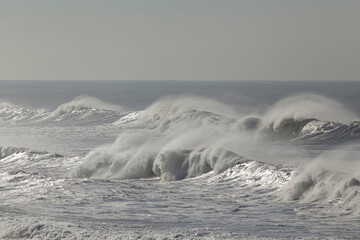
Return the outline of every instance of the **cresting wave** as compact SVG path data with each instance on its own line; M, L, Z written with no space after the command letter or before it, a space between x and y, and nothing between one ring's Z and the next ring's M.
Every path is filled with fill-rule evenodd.
M61 155L57 154L52 154L42 151L44 152L32 150L24 148L8 147L1 147L0 145L0 160L3 159L7 158L7 157L19 154L25 154L31 157L33 155L39 154L37 155L45 154L49 154L52 156L57 157L61 157Z
M50 123L77 125L75 124L90 125L113 123L121 117L128 113L123 106L107 103L93 97L85 96L80 96L75 98L71 101L63 104L53 111L49 111L44 109L34 109L21 107L10 103L4 102L0 104L0 121L5 123L20 124L52 124Z
M358 153L358 150L353 147L347 147L333 151L328 151L324 153L311 162L298 167L294 172L292 177L288 184L283 188L281 198L292 201L298 200L305 203L324 202L338 206L343 212L358 214L360 213L360 170L360 165Z
M93 152L87 157L87 161L76 170L75 174L79 177L91 177L103 179L115 179L143 178L160 176L162 180L168 181L179 180L190 177L194 177L212 171L217 174L222 172L234 165L250 161L232 152L221 149L176 150L170 150L157 153L138 152L133 156L125 150L113 155L108 151L104 153L97 152ZM107 155L104 160L102 154Z
M6 102L0 103L0 121L4 124L10 123L15 124L50 124L73 125L98 125L111 123L120 128L150 129L160 131L185 132L189 129L201 128L205 125L211 125L215 128L221 129L225 131L229 130L247 132L252 131L254 135L269 138L273 140L281 140L298 139L316 142L322 140L327 142L336 141L344 142L358 139L360 125L356 115L339 103L321 96L308 94L303 94L290 97L279 101L259 116L245 116L233 110L224 104L206 98L185 96L181 97L165 98L153 104L148 108L142 111L129 111L119 105L110 104L89 96L81 96L61 105L55 111L49 111L42 109L33 109L25 108Z

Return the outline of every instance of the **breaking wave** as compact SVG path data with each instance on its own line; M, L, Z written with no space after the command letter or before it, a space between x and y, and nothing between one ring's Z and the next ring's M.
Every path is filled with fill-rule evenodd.
M109 104L93 97L81 96L61 105L52 112L24 109L8 104L2 104L0 109L2 120L7 118L15 121L30 119L37 123L86 124L104 124L111 123L118 127L136 129L131 134L123 132L113 144L102 146L93 150L86 156L83 164L73 174L78 177L112 179L144 178L158 176L163 180L177 180L197 176L212 171L216 173L222 172L240 162L249 161L241 155L249 148L256 148L268 140L285 141L289 140L307 143L342 143L360 140L360 125L359 121L345 122L351 119L356 119L355 115L339 103L321 96L305 94L290 97L277 102L264 113L257 116L243 116L222 103L205 98L185 96L179 97L170 97L159 100L143 111L126 112L124 108L118 105Z
M353 140L360 137L359 128L358 116L341 104L331 99L322 96L311 94L302 94L289 97L281 100L272 106L262 117L258 126L257 124L259 132L264 133L273 140L284 140L301 138L303 140L312 138L316 136L324 139L331 135L334 141L339 141L343 142L349 140Z
M93 125L100 124L113 123L123 116L128 114L124 108L118 105L106 103L96 98L87 96L79 96L68 102L61 105L54 111L49 111L42 109L37 109L25 108L8 103L4 103L0 104L0 119L4 122L9 122L15 124L39 124L37 123L46 124L52 123L71 124Z
M11 147L0 147L0 159L2 159L14 154L15 153L17 153L21 151L22 150L17 148Z
M164 180L178 180L199 175L211 171L220 172L234 165L236 161L240 161L244 158L227 148L223 148L225 144L219 143L228 134L239 134L236 118L237 114L225 105L205 98L176 98L174 99L164 99L157 102L142 112L130 117L137 119L129 122L129 114L116 122L117 126L134 128L138 130L132 134L122 133L113 144L100 147L89 153L82 164L76 171L75 176L109 179L141 178L159 176Z
M143 128L164 131L169 129L176 130L180 130L183 126L189 129L192 128L208 124L216 126L229 126L235 124L238 116L232 109L223 104L206 98L183 96L184 97L166 98L162 99L141 112L136 112L132 114L128 114L119 120L116 124L123 127Z
M48 121L52 121L59 122L67 124L101 124L112 123L119 119L125 113L125 109L121 106L104 102L96 98L87 96L78 96L71 101L63 104L59 106L56 110L50 113L44 120Z
M107 179L116 179L145 178L159 176L163 180L167 181L180 180L185 178L194 177L212 171L216 173L222 172L238 163L249 161L237 154L223 149L199 149L195 150L172 150L148 153L139 151L132 155L127 152L118 152L116 155L109 152L102 154L97 151L90 154L82 165L75 171L75 176L80 177Z
M222 135L221 131L245 132L251 134L273 140L288 140L295 139L305 141L319 141L334 142L339 141L344 142L359 139L359 121L353 121L359 118L343 105L325 97L309 94L303 94L289 97L279 101L262 114L247 116L233 110L225 104L202 97L186 96L164 98L142 111L129 111L119 105L107 103L93 97L85 96L76 97L71 101L63 104L53 111L49 111L42 109L33 109L25 108L6 102L0 103L0 119L3 123L22 124L51 124L74 125L90 125L113 124L120 128L126 128L147 129L161 132L170 131L179 133L188 132L189 129L208 128Z
M347 148L336 151L330 151L323 154L313 161L297 168L288 184L284 188L282 191L282 198L286 200L299 201L307 203L320 202L325 202L336 205L344 211L358 214L360 211L360 177L359 173L360 165L358 151L350 148Z
M1 147L0 145L0 160L10 157L12 157L15 155L21 154L24 155L24 154L30 158L35 155L47 155L50 157L62 157L62 155L54 153L49 153L45 151L38 151L25 148L9 147Z
M326 121L331 121L343 123L347 123L358 119L358 116L355 114L345 106L340 103L328 98L319 95L311 94L303 94L299 95L296 95L285 98L279 101L271 107L269 109L264 115L262 119L262 125L266 127L267 126L271 125L275 128L279 127L282 122L287 119L292 119L296 121L307 119L316 119Z
M47 114L46 110L40 109L34 109L24 108L10 103L6 103L2 102L4 103L0 103L0 121L5 123L9 122L10 123L14 123L28 121L34 121L46 116Z
M360 141L360 121L355 121L344 124L338 122L328 121L322 121L315 119L306 119L298 120L290 119L286 119L281 121L276 128L271 124L266 128L260 129L260 133L264 135L266 138L270 138L272 140L287 140L292 139L300 142L316 144L337 144L349 142Z
M349 123L336 121L346 121L357 117L339 103L321 96L313 95L298 95L281 100L261 116L242 116L223 104L204 98L188 97L165 98L155 103L143 111L133 112L120 117L114 124L119 127L137 129L130 134L122 132L113 144L103 146L93 150L86 156L83 164L73 174L78 177L108 179L144 178L158 176L163 180L177 180L197 176L212 171L219 174L238 162L249 161L241 156L244 152L248 153L247 149L257 149L270 140L285 141L289 140L307 143L312 143L316 140L320 143L332 141L337 143L356 140L360 140L360 123L355 121ZM329 120L321 120L328 116Z

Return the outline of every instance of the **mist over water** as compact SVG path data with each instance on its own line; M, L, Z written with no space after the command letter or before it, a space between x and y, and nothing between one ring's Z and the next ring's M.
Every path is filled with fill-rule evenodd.
M4 194L0 208L0 238L97 238L104 236L111 238L202 238L226 239L251 238L352 238L360 233L356 224L358 217L360 178L359 174L360 106L357 100L360 84L352 82L295 83L267 82L115 82L52 82L33 82L39 89L31 88L30 93L25 91L29 82L0 82L0 169L0 188ZM333 229L335 223L339 228Z

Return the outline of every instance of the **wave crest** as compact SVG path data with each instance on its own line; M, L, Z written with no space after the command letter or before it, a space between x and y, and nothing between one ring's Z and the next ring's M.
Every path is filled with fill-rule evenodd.
M326 202L334 204L344 211L349 211L355 213L359 213L360 205L360 196L358 193L360 190L360 177L359 173L360 165L357 151L352 151L352 149L345 149L334 152L328 152L322 155L312 162L303 166L298 167L295 171L290 181L284 188L282 192L282 197L287 200L306 202Z
M281 123L288 119L292 119L296 121L307 119L315 119L327 121L331 121L343 123L347 123L358 119L358 116L348 109L342 104L331 99L323 96L312 94L301 94L282 99L279 101L269 109L267 113L264 115L262 123L263 127L266 128L271 125L274 128L278 128Z
M74 124L96 124L113 123L123 116L127 114L122 106L107 103L93 97L85 96L79 96L68 102L61 105L55 110L51 112L43 109L36 109L26 108L9 104L0 103L0 120L5 122L27 124L35 124L44 123L49 124L53 123Z
M75 177L86 178L111 179L127 179L146 178L158 176L165 181L181 180L185 178L194 177L212 171L219 173L224 171L228 168L239 162L247 161L246 159L233 152L222 149L206 149L184 150L170 150L158 152L129 151L113 152L109 151L105 148L90 153L86 158L82 165L77 168L74 173Z
M177 130L185 128L195 128L204 125L229 126L235 124L236 114L234 111L225 105L215 101L206 98L194 97L183 97L171 98L164 98L153 104L139 114L131 115L137 117L136 122L132 120L132 127L151 129L163 131L168 129ZM118 124L127 123L128 116L124 116L124 122L121 118Z
M2 159L12 155L19 152L20 151L22 150L14 147L0 147L0 159Z

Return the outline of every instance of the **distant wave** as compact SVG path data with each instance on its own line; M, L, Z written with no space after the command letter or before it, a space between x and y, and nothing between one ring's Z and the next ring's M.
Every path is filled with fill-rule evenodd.
M303 94L290 97L282 100L270 107L267 112L259 116L246 116L239 119L239 115L233 113L220 103L209 102L214 108L202 105L197 105L197 102L205 102L209 100L198 98L191 99L191 105L189 99L181 98L172 99L168 98L159 101L143 111L134 112L125 115L115 122L116 125L126 128L143 128L161 131L168 131L168 130L180 132L193 128L201 127L207 125L227 131L230 129L233 131L251 131L259 136L278 141L284 140L301 139L304 141L315 137L321 135L330 137L330 131L332 137L338 140L346 141L346 135L349 141L360 137L356 130L358 127L358 121L346 121L357 119L357 116L340 104L330 99L321 96L308 94ZM225 111L217 111L220 109L225 109Z
M316 144L339 144L349 142L360 142L360 121L355 121L345 124L337 122L329 121L322 121L315 119L305 119L299 120L289 119L285 119L281 122L280 122L276 128L271 124L267 128L263 128L258 131L266 137L272 140L294 140L300 142Z
M300 94L285 98L279 101L273 105L263 114L262 119L262 125L266 127L267 126L271 125L276 129L285 119L292 119L296 121L300 120L309 119L316 119L326 121L331 121L343 123L349 123L360 118L345 106L340 103L333 100L329 98L323 96L312 94Z
M230 108L223 104L206 98L194 97L176 97L174 98L166 98L159 100L143 111L128 114L121 118L115 123L119 126L137 128L143 128L164 131L169 129L174 130L179 130L184 127L184 128L189 129L195 127L199 127L202 125L208 125L208 124L220 127L227 127L236 124L236 113L231 110Z
M359 122L355 120L359 117L341 104L331 99L322 96L311 94L302 94L289 97L281 100L268 109L257 125L258 131L273 140L279 140L300 139L304 141L309 139L315 140L315 136L321 137L325 141L326 136L334 138L334 141L340 141L352 140L360 137L358 132Z
M78 96L71 101L63 104L59 106L56 110L52 112L45 118L43 120L60 122L70 124L78 123L85 124L98 124L111 123L119 119L125 112L124 108L118 105L106 103L96 98L87 96Z
M121 117L127 114L124 108L118 105L107 103L93 97L85 96L79 96L69 102L63 104L53 111L49 111L42 109L36 109L26 108L7 103L0 104L0 121L18 124L34 124L38 123L42 124L57 123L74 125L75 124L83 124L91 125L111 123L117 121Z
M30 121L35 121L47 116L47 111L42 109L31 109L18 106L17 106L13 104L6 104L0 103L0 121L5 122L12 123L16 123Z
M118 105L106 103L96 98L88 96L78 96L71 101L63 104L58 107L51 115L54 116L60 116L65 115L71 113L75 111L92 110L92 109L105 110L119 112L125 112L124 108Z
M168 131L183 132L193 128L200 128L204 126L209 126L225 131L251 131L255 134L263 135L273 140L305 139L326 133L328 138L335 137L336 133L340 135L345 139L347 133L352 140L359 135L357 131L357 116L340 104L330 99L317 95L306 94L289 97L279 101L259 116L241 116L224 104L206 98L185 96L163 98L146 109L141 111L129 111L120 105L110 104L89 96L78 96L71 101L63 104L53 111L48 111L41 109L33 109L21 107L7 102L0 103L0 119L3 123L24 124L98 125L111 123L122 128L150 129L158 131ZM334 132L336 128L338 132Z

